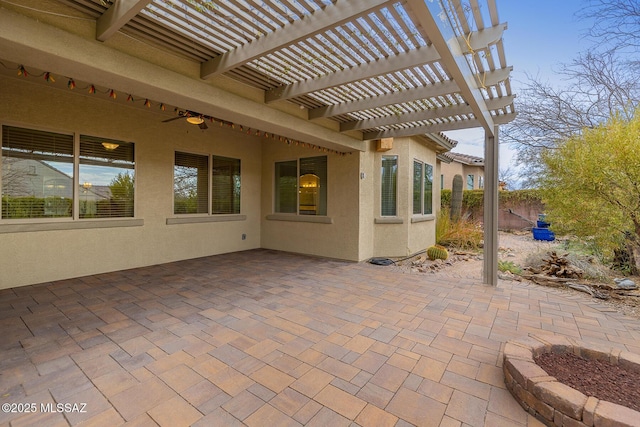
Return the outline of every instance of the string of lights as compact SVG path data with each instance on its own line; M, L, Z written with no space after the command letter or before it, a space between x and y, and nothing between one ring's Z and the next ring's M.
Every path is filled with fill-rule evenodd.
M344 156L351 153L336 150L301 141L280 135L241 125L232 122L207 115L196 113L183 108L174 107L174 111L178 115L186 117L198 117L211 123L218 123L220 127L227 127L251 135L281 142L288 144L326 153L340 156ZM86 91L90 94L102 94L107 96L112 99L117 99L117 94L116 90L111 88L101 89L93 84L89 83L84 86L78 86L73 78L65 76L56 77L50 72L46 71L38 73L31 72L23 65L19 65L15 67L11 67L0 61L0 65L9 70L16 70L18 77L29 78L42 78L49 83L55 83L56 78L63 78L67 80L67 88L71 90ZM131 94L127 94L126 101L131 103L142 102L145 107L149 108L156 107L162 111L166 111L167 104L150 100L147 98L136 98Z

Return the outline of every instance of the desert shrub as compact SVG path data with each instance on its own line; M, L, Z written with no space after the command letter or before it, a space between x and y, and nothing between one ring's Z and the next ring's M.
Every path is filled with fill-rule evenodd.
M601 263L597 257L573 250L558 255L565 255L571 265L582 270L584 279L593 280L601 282L606 282L610 281L609 276L609 269ZM529 254L528 254L523 262L524 268L528 267L539 268L546 264L544 259L548 257L549 251L547 250L540 250Z
M514 261L509 261L499 260L498 263L498 267L499 271L503 272L507 272L507 271L513 274L520 275L523 271L521 267L513 262Z
M439 213L436 225L436 243L441 245L464 250L478 250L481 245L483 237L483 232L480 224L471 220L467 217L463 217L455 221L450 219L448 209L441 209Z

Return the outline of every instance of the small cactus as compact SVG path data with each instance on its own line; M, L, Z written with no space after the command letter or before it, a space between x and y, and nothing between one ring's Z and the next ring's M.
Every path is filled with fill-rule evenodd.
M446 260L448 257L448 252L446 248L440 245L433 245L427 249L427 256L428 256L430 260L434 260L439 259Z

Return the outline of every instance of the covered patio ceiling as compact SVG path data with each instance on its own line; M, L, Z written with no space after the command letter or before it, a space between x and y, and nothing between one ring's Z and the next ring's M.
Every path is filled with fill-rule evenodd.
M264 91L264 104L291 102L306 110L310 121L324 118L338 122L340 131L359 140L419 135L481 126L489 136L494 136L495 126L511 121L515 115L509 77L511 67L507 66L502 39L506 24L499 21L495 0L444 0L436 1L414 0L134 0L59 0L96 20L96 40L107 41L118 32L200 63L200 77L205 80L221 74Z

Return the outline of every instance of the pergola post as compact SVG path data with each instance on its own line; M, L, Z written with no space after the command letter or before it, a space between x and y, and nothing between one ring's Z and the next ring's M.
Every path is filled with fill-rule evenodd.
M485 164L484 211L483 215L484 229L484 250L483 283L493 286L497 286L498 276L498 270L497 266L498 260L498 166L498 126L494 126L494 131L492 135L485 131Z

